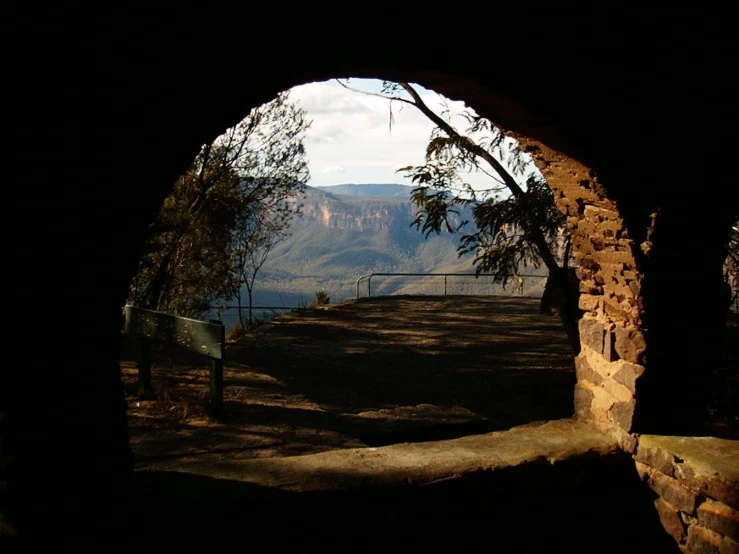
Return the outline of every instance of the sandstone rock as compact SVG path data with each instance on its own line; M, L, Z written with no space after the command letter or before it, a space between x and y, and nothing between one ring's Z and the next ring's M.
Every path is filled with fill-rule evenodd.
M634 394L627 388L610 378L605 380L604 387L607 392L613 396L618 402L634 403Z
M634 266L634 259L630 252L609 249L607 250L603 250L598 253L598 261L601 265L608 264L617 264L619 273L623 272L625 268L624 263L630 266Z
M689 514L694 514L695 512L698 494L694 491L686 488L676 479L669 477L656 471L650 478L650 485L655 492L665 500L680 510Z
M588 356L585 352L581 352L575 359L576 374L578 382L582 380L586 380L595 385L601 386L604 382L604 377L594 370L588 360Z
M598 290L594 287L590 287L584 283L580 282L580 291L581 293L578 300L578 306L580 310L586 312L597 311L599 304L599 296L593 295ZM583 288L588 289L583 292Z
M597 353L602 354L603 350L603 337L604 333L603 324L596 319L583 317L579 322L579 329L581 342Z
M739 554L739 543L727 537L724 537L720 546L719 551L720 554Z
M626 310L616 299L609 299L604 297L605 310L608 315L615 320L622 322L626 322L630 321L632 317L629 313L629 308L627 305Z
M706 501L699 505L697 510L698 518L702 526L735 540L739 540L739 511L735 510L724 504L707 498Z
M585 387L578 383L575 388L574 395L574 401L575 413L580 419L589 420L593 420L594 416L592 409L593 394L591 389Z
M656 435L641 435L640 440L640 447L659 448L675 457L674 475L686 487L698 493L711 498L739 511L739 445L739 441L709 437L676 437Z
M645 447L640 443L637 447L635 458L636 460L656 469L661 473L672 478L674 475L673 456L659 448L653 448Z
M714 532L699 526L691 526L688 532L687 551L696 554L714 554L718 553L722 542L722 537Z
M617 382L625 386L632 394L636 394L636 380L644 373L644 367L639 365L624 361L619 361L618 368L612 374L612 378Z
M612 420L608 416L609 412L616 401L614 397L609 394L604 388L596 387L593 390L593 401L591 407L591 409L595 417L595 420L610 425Z
M679 515L679 511L671 505L660 498L657 498L654 503L659 515L662 525L669 534L679 543L684 542L686 535L685 528Z
M635 453L638 444L637 439L635 435L620 429L610 431L616 436L619 447L625 452L631 455Z
M634 400L627 402L618 402L614 404L609 413L611 420L617 425L625 431L630 432L632 423L635 405Z
M646 342L642 333L638 330L633 328L627 329L620 327L616 329L615 335L616 337L615 348L620 358L632 363L637 364L641 362L642 355L646 349Z
M622 221L619 217L619 213L611 207L599 206L589 204L584 207L584 214L587 216L591 216L596 218L601 221L606 220L611 220Z

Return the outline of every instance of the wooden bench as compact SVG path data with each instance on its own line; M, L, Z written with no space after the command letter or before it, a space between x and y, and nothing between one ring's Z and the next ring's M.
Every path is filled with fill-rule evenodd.
M211 360L209 383L211 412L214 417L222 416L223 398L223 366L225 355L225 328L221 321L204 321L187 318L127 305L125 309L125 321L124 332L134 338L137 343L138 394L143 397L152 394L151 375L150 344L156 342L177 346L207 357Z

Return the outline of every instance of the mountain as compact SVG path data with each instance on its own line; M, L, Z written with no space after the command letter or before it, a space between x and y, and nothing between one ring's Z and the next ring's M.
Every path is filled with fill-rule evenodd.
M275 247L256 277L254 295L254 306L304 307L314 300L318 291L325 291L333 303L357 297L357 279L372 273L457 273L474 274L473 256L459 258L457 250L460 235L432 234L427 238L412 225L417 210L408 197L412 187L393 184L346 184L329 187L308 188L303 203L302 216L294 219L290 228L290 234ZM372 294L444 294L444 278L415 276L388 277L376 276L372 281ZM491 278L448 277L447 283L448 294L481 294L502 293L500 286L493 287ZM360 295L367 296L367 284L364 280L359 288ZM462 210L461 219L472 220L471 212ZM534 286L544 285L537 280Z
M302 216L293 220L289 236L275 247L259 274L257 286L263 296L277 288L284 296L291 287L298 288L304 299L310 302L318 290L325 290L333 300L338 301L356 296L356 278L371 273L419 273L454 271L474 272L470 256L459 260L456 238L449 235L431 236L427 239L412 226L416 211L408 196L397 195L400 190L411 188L400 185L340 185L335 187L309 188L303 201ZM342 193L329 192L325 189L346 191Z
M334 194L358 196L385 197L395 197L408 198L415 187L406 185L396 184L342 184L330 186L321 187L320 190Z
M302 216L295 218L290 226L290 234L275 247L256 277L253 305L297 307L309 305L318 291L325 291L333 303L355 297L357 279L363 275L381 272L388 273L475 272L470 257L459 258L457 252L457 238L446 234L426 238L411 225L417 211L408 198L412 187L394 184L347 184L320 188L308 187L303 201ZM373 284L373 293L382 294L383 290L378 278Z

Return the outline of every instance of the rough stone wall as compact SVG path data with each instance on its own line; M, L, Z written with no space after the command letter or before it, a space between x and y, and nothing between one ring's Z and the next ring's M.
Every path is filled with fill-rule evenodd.
M591 422L601 429L616 435L627 451L633 451L634 441L630 434L635 407L636 382L644 372L643 357L646 345L641 326L640 274L637 269L633 242L629 237L622 218L614 202L608 199L596 176L585 166L537 142L518 137L526 150L531 154L553 190L559 207L567 216L567 227L572 236L574 257L578 266L577 273L580 283L580 307L585 313L579 325L582 350L576 358L577 383L575 391L575 408L577 417Z
M637 470L641 478L652 490L656 497L654 504L664 528L675 540L683 552L701 553L739 554L739 486L733 480L714 468L674 454L669 449L642 441L636 449L635 460ZM711 441L716 439L694 439Z

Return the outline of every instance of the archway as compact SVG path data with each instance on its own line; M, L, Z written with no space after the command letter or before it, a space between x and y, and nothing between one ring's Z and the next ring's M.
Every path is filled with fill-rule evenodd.
M698 77L678 88L663 76L683 66L684 59L666 47L683 44L678 33L649 31L632 36L634 46L615 58L605 47L590 44L585 55L580 42L532 41L521 53L538 60L543 49L585 72L586 85L576 82L555 63L543 64L538 75L491 73L482 56L460 61L455 51L440 54L435 58L385 45L336 51L317 41L304 45L303 54L314 54L312 63L289 62L268 51L235 86L223 91L195 78L182 87L181 75L192 75L192 67L210 67L215 73L234 64L237 48L216 61L198 46L182 44L175 32L166 48L155 42L131 46L122 34L95 50L74 50L64 36L52 33L39 48L25 46L10 65L14 109L3 136L14 182L14 210L5 221L9 235L7 286L10 313L24 314L5 337L8 355L3 374L3 456L11 460L3 471L8 485L3 501L9 522L18 521L24 533L41 532L46 524L38 518L38 498L47 500L47 514L68 512L52 528L95 515L98 495L114 499L130 472L115 344L120 326L120 308L145 227L162 201L167 186L190 159L200 143L236 121L250 108L297 83L343 75L368 75L417 81L452 98L464 98L479 113L551 148L553 155L566 154L597 175L596 197L615 202L631 243L629 256L639 257L646 240L653 243L654 257L645 255L644 306L640 306L657 336L658 382L644 397L647 411L675 367L683 368L672 393L654 412L677 416L706 355L714 352L720 306L721 254L737 199L736 190L719 184L722 199L709 210L697 210L672 193L678 183L693 184L681 167L665 162L655 184L622 158L634 125L659 136L650 143L649 161L639 160L639 168L651 168L651 160L670 160L680 151L683 125L662 98L678 96L673 102L688 107L689 116L710 127L712 114L706 115L702 106L727 107L717 82L704 89ZM685 251L695 254L702 270L694 275L695 288L706 291L705 302L676 304ZM93 316L80 310L64 311L62 325L48 315L47 300L96 306ZM587 189L596 179L562 165L570 180L562 185L563 201L571 196L564 188ZM39 159L35 146L41 136L56 147ZM600 344L609 322L595 318L602 329L593 324L594 344ZM651 59L644 53L664 56L660 72L652 74ZM680 234L685 220L702 230L701 236ZM663 423L646 414L644 429L661 428ZM84 514L61 509L76 501L85 506ZM66 422L55 416L68 406L74 409ZM675 352L667 342L690 335ZM588 63L594 47L603 56L598 63ZM693 415L676 426L682 429L696 424ZM631 83L638 78L641 94L630 93ZM714 171L705 178L719 183L720 172ZM695 322L707 318L713 323L696 329ZM542 163L555 164L544 153ZM651 235L651 215L657 213ZM109 239L99 248L101 235ZM613 95L623 100L614 106Z

